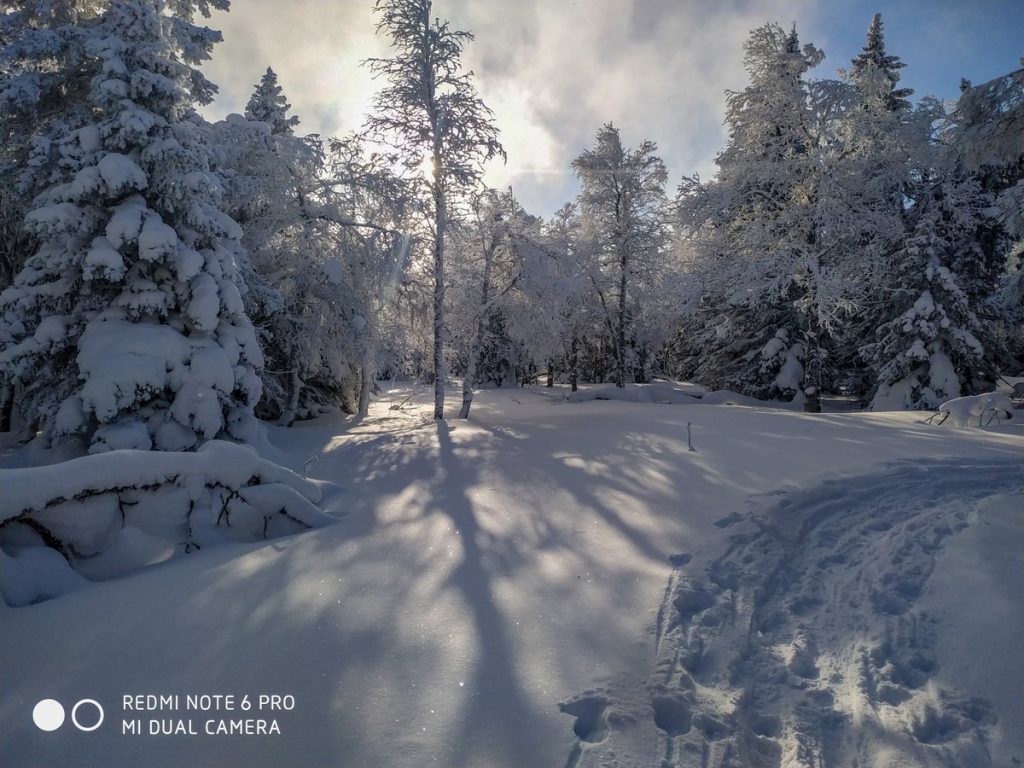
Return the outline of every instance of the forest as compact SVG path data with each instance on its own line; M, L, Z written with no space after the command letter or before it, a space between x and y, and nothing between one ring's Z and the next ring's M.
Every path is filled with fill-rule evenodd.
M971 603L971 578L999 565L993 596L1019 576L1020 460L1024 354L1024 65L986 82L961 81L958 98L942 100L900 85L905 62L887 46L882 14L865 19L863 48L831 76L820 75L824 54L792 25L764 22L732 52L747 74L725 94L724 135L712 175L671 178L657 136L629 143L611 114L570 163L578 192L552 213L526 211L514 188L485 185L486 168L510 161L498 123L463 56L477 41L429 0L367 0L387 54L363 61L378 88L360 129L345 135L308 134L271 61L254 63L252 95L220 121L203 116L219 90L203 71L222 35L211 26L230 0L0 0L0 575L4 696L5 765L73 764L69 756L121 755L125 741L39 742L23 707L45 693L25 670L59 630L64 672L112 716L121 695L237 693L291 695L308 719L230 720L238 732L309 748L313 766L349 754L353 765L485 765L840 766L845 765L990 766L1024 758L1009 690L1021 667L1003 633L964 634L996 623L1005 605L994 597L950 619L935 606ZM286 765L277 745L263 753L254 739L151 753L141 739L124 754L141 765ZM976 691L953 659L966 641L994 681L1014 656L1007 682ZM130 669L124 691L105 625L129 660L148 647L156 679ZM618 671L600 679L572 665L573 653L597 667L619 657ZM380 746L392 721L408 726L394 746ZM654 649L645 657L622 629L628 624ZM192 643L208 631L221 656ZM165 733L201 734L200 720ZM974 525L986 514L1004 539ZM563 635L539 619L562 614ZM458 682L450 699L426 693ZM654 664L642 685L627 675Z
M814 412L823 393L853 396L866 408L931 409L954 397L992 390L1000 375L1021 370L1024 70L976 86L965 81L953 106L899 87L901 60L886 50L881 16L872 19L863 49L836 81L807 78L823 53L774 23L752 31L742 53L750 84L727 95L727 136L714 178L669 180L654 140L624 147L618 128L607 122L572 163L580 193L545 220L521 208L513 190L482 187L482 163L503 156L500 135L459 56L472 36L431 18L429 3L379 3L378 31L393 43L394 57L368 62L382 86L363 132L345 137L306 136L269 66L241 114L210 124L196 112L216 91L199 70L219 35L198 22L220 3L127 4L40 2L6 14L3 24L2 303L3 426L85 445L180 450L223 433L241 437L251 416L288 423L332 407L365 413L375 378L463 379L467 414L474 388L541 382L649 382L655 377L685 379L763 399L801 400ZM151 351L149 365L113 365L107 350L131 337Z

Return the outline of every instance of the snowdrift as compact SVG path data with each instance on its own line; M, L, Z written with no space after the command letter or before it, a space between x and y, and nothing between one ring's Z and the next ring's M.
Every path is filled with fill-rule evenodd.
M984 394L954 398L940 405L936 414L929 418L927 422L940 425L948 423L960 427L981 427L1011 419L1014 406L1009 396L1000 392L993 392Z
M570 402L578 403L593 401L615 401L648 404L679 404L736 405L756 407L795 408L802 407L802 400L789 403L777 401L765 401L728 390L717 390L709 392L699 385L685 384L656 383L647 385L631 384L624 388L613 386L605 386L582 389L568 395L566 399Z
M318 485L259 456L253 449L224 441L210 441L195 452L156 452L137 450L117 450L78 458L48 466L2 470L4 496L0 506L0 544L13 555L0 558L0 589L9 605L25 605L75 589L85 583L71 568L93 579L109 578L223 540L250 541L284 535L323 524L331 519L316 506L322 496Z

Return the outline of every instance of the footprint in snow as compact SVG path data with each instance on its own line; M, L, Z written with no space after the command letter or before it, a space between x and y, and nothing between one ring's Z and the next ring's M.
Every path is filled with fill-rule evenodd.
M573 726L573 731L581 741L589 743L599 743L604 740L608 733L607 709L610 702L608 698L599 692L589 691L558 705L561 712L574 716L576 720Z

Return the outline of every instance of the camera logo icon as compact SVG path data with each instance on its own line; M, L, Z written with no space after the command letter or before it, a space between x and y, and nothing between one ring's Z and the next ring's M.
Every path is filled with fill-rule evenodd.
M96 730L102 725L105 713L99 702L93 699L82 699L73 706L71 712L71 721L78 730L85 732L91 732ZM32 713L33 722L41 731L50 732L58 730L64 723L66 715L63 705L55 699L43 699L36 704ZM96 722L91 722L94 717Z

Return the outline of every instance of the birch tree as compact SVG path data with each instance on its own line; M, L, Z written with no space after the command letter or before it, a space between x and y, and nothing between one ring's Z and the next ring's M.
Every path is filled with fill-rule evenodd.
M465 44L473 39L472 33L452 29L447 21L432 17L432 0L377 0L374 7L378 17L377 32L389 36L395 53L389 58L369 59L370 72L387 83L374 100L375 113L367 120L371 136L394 147L408 171L426 170L423 210L432 243L433 279L433 367L435 391L434 419L444 419L444 386L446 377L444 304L445 292L445 239L457 200L480 181L483 163L504 153L491 112L478 96L472 83L472 72L462 72L461 57Z
M595 252L601 261L601 273L611 281L596 281L596 287L608 315L614 341L616 387L624 387L626 375L626 345L629 320L629 291L638 271L656 257L663 239L662 208L667 173L663 162L655 153L657 147L653 141L644 141L635 149L624 148L617 128L608 122L598 132L594 148L584 152L572 162L581 183L580 207L585 227L594 241Z

